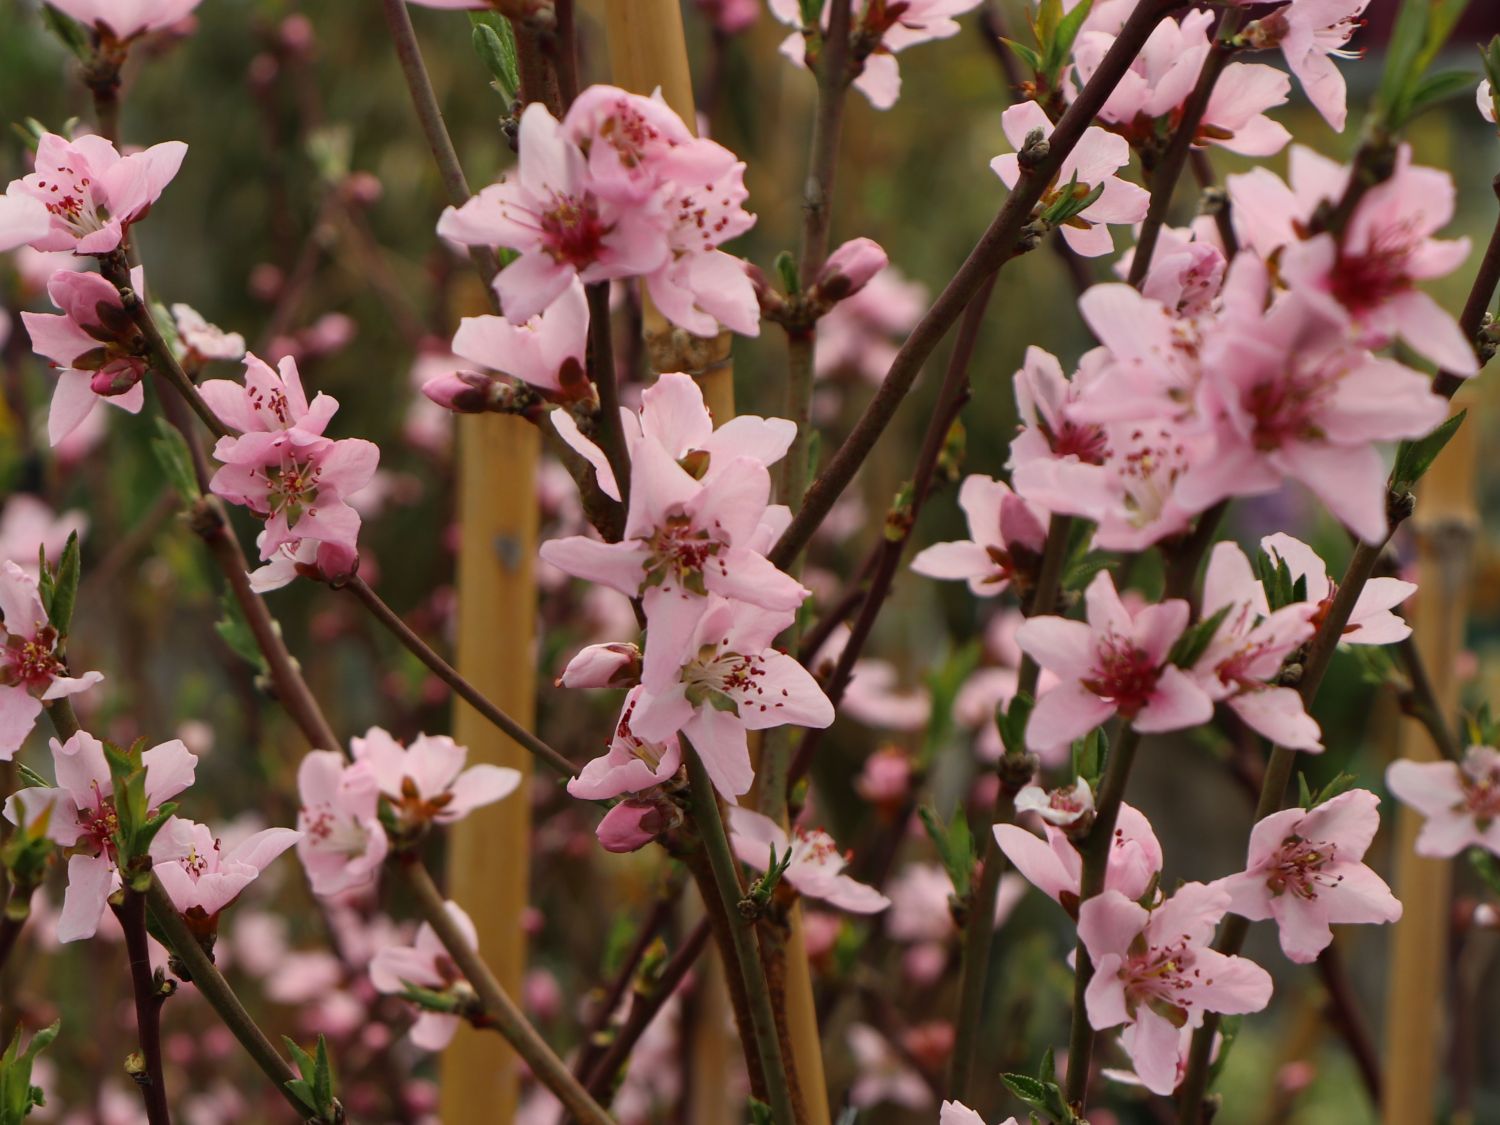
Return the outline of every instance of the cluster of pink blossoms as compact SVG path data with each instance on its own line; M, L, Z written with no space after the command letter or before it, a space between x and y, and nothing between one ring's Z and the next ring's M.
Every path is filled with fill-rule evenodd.
M265 565L252 574L252 585L259 591L277 589L301 573L326 578L340 578L353 572L358 566L357 537L362 519L347 499L371 482L379 461L379 447L363 438L331 439L324 432L339 404L322 392L308 402L294 359L286 357L276 370L252 354L246 357L244 381L210 380L199 390L221 421L235 434L218 439L213 455L222 464L209 485L216 495L247 508L267 523L256 542Z
M718 248L751 228L755 217L745 210L744 164L717 142L698 138L662 100L632 94L611 86L594 85L579 94L560 123L540 103L527 106L519 123L517 168L508 177L485 188L463 206L444 211L437 233L463 245L507 248L520 255L495 278L504 318L519 329L565 296L574 280L586 284L638 277L658 309L675 324L698 336L713 336L721 325L748 336L759 332L759 308L742 262ZM528 380L526 371L502 370Z

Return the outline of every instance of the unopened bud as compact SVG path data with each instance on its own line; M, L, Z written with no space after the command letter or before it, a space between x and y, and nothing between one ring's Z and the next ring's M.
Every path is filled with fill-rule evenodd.
M642 658L639 648L635 644L621 643L589 645L570 660L557 682L560 686L572 688L629 688L639 682Z
M434 377L423 384L422 391L425 396L443 408L459 413L483 413L491 410L497 398L499 388L504 385L500 379L473 371L455 371Z
M870 280L889 264L888 256L879 244L868 238L856 238L841 245L829 256L815 283L815 292L821 300L831 304L854 295L864 288Z

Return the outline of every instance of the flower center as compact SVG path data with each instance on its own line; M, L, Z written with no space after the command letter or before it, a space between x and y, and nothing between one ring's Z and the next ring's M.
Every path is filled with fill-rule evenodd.
M1409 261L1418 241L1408 223L1385 228L1372 237L1369 245L1362 254L1351 254L1341 249L1336 265L1330 270L1329 283L1332 294L1344 306L1356 314L1367 313L1412 287L1412 279L1409 273Z
M1175 483L1187 466L1186 448L1169 429L1162 427L1153 432L1145 429L1132 430L1123 451L1109 450L1110 459L1117 479L1124 491L1123 503L1130 523L1137 528L1146 527L1160 518L1172 496Z
M1344 876L1324 874L1323 868L1336 859L1337 845L1327 842L1307 840L1294 835L1285 838L1280 850L1269 864L1266 885L1274 896L1289 892L1303 899L1312 900L1317 898L1320 889L1337 887Z
M93 197L90 176L78 172L66 164L52 170L50 180L38 176L35 182L41 200L51 214L78 236L101 230L108 212L98 206Z
M44 690L54 679L66 670L55 654L56 632L50 625L40 625L32 637L11 636L7 639L3 653L3 662L0 666L0 684L23 687L33 690Z
M1083 682L1083 686L1091 692L1114 703L1119 713L1126 718L1133 718L1149 701L1160 675L1160 668L1147 653L1130 642L1111 634L1101 641L1096 652L1092 678Z
M303 809L306 826L304 830L308 838L322 849L350 859L363 855L368 845L368 834L363 825L353 818L342 815L333 808L331 804L324 803L314 808Z
M716 558L724 544L711 536L708 530L695 527L688 517L679 513L668 516L647 541L651 554L645 563L646 585L671 588L674 583L700 595L706 595L702 572L705 565Z
M603 240L609 229L600 220L597 207L592 199L553 194L551 209L540 214L540 223L547 253L556 261L580 270L598 260L602 253Z

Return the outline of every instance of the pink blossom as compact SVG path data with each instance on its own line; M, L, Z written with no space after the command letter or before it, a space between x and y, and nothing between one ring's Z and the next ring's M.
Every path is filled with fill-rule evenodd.
M840 245L828 256L815 282L815 288L819 296L832 303L844 300L864 290L873 278L888 267L889 260L882 246L868 238L856 238Z
M513 176L483 189L461 207L445 209L438 224L439 235L468 246L500 246L518 251L521 256L502 271L494 284L505 314L512 324L525 324L565 291L575 277L585 284L647 273L659 268L668 256L663 198L619 204L597 195L585 154L544 106L535 101L526 107L519 125L519 163Z
M730 801L748 790L753 776L745 732L790 724L818 728L832 724L835 710L815 680L794 658L771 647L774 638L793 620L794 612L775 613L751 604L710 597L705 611L694 620L684 615L656 618L652 602L682 604L653 590L647 593L646 610L652 636L644 658L641 693L631 725L638 738L660 743L679 731L690 740L719 792Z
M1350 335L1363 346L1378 348L1400 338L1417 353L1459 376L1473 375L1479 368L1471 345L1454 318L1417 284L1450 274L1469 257L1469 239L1444 240L1432 237L1454 217L1456 192L1451 176L1441 169L1413 166L1410 145L1401 145L1392 175L1363 194L1337 243L1330 232L1304 237L1319 205L1337 202L1346 190L1350 169L1299 145L1293 147L1290 163L1290 187L1264 168L1225 180L1241 240L1268 259L1279 250L1279 276L1295 293L1351 327Z
M903 336L917 323L928 305L927 288L920 283L905 279L895 267L888 267L873 277L863 289L835 305L819 322L815 363L816 374L821 377L849 370L877 385L884 377L896 352L891 338Z
M1130 613L1122 603L1109 573L1101 570L1086 590L1087 623L1049 616L1033 617L1017 633L1018 644L1044 668L1055 673L1061 682L1039 699L1026 727L1027 748L1039 750L1074 741L1117 713L1143 734L1177 730L1207 722L1212 716L1212 701L1184 671L1166 661L1173 646L1188 624L1188 603L1174 599Z
M271 862L296 843L301 834L287 828L269 828L258 832L226 849L208 826L174 816L170 818L153 840L150 850L154 870L177 909L198 933L214 933L219 915Z
M1055 356L1036 346L1028 346L1023 367L1014 374L1014 388L1021 431L1011 440L1009 465L1018 492L1025 493L1016 470L1033 461L1058 461L1066 464L1103 465L1109 445L1108 437L1100 424L1075 420L1073 408L1098 378L1099 365L1091 364L1069 380Z
M44 553L49 561L55 563L59 560L70 535L75 533L82 537L88 526L88 517L81 510L70 510L57 516L46 503L29 493L17 492L8 498L0 509L0 562L10 561L15 563L32 578L38 577L39 554Z
M45 812L48 816L47 836L60 846L70 850L67 888L57 926L58 941L69 942L94 936L109 896L119 885L114 835L117 824L113 781L102 742L82 730L63 743L53 738L50 743L57 782L56 788L32 787L15 792L6 803L3 815L13 823L35 823ZM146 749L141 756L145 771L144 787L148 810L154 810L192 785L197 760L180 741L174 740Z
M1245 958L1222 955L1210 946L1217 924L1231 904L1227 892L1199 883L1186 883L1168 900L1149 911L1116 890L1108 890L1080 905L1078 932L1095 969L1086 994L1088 1017L1096 1031L1126 1023L1135 1025L1128 1045L1135 1070L1147 1088L1160 1095L1171 1094L1178 1080L1179 1027L1201 1027L1205 1013L1242 1014L1263 1010L1271 997L1272 980L1262 968Z
M313 750L305 756L298 770L298 788L300 799L298 853L315 894L328 897L372 882L387 854L389 841L377 815L380 792L378 783L368 764L347 765L339 752L330 750Z
M931 712L931 694L923 687L901 688L899 670L890 662L874 658L859 658L852 665L840 705L843 713L869 726L896 731L920 730L928 724ZM841 657L851 634L850 626L842 625L834 630L812 661L812 666L825 676Z
M1402 641L1411 634L1411 627L1392 610L1417 592L1416 584L1391 577L1374 577L1367 581L1355 603L1348 622L1339 638L1339 644L1383 645ZM1278 532L1261 539L1261 549L1275 561L1285 562L1293 582L1304 581L1308 604L1314 607L1313 623L1318 624L1327 613L1337 592L1337 585L1329 576L1325 562L1306 544L1285 533Z
M118 248L129 225L143 218L179 169L188 147L180 141L165 142L123 157L106 139L89 134L70 141L49 132L39 139L33 172L9 185L6 195L25 194L42 201L51 216L49 232L28 242L35 249L45 251L71 250L79 254L105 254Z
M380 727L371 727L362 738L351 738L350 745L354 763L365 765L399 821L413 828L427 823L448 824L461 819L475 809L502 799L517 789L523 777L518 770L484 763L464 768L469 751L448 736L420 734L405 747Z
M587 397L593 392L584 369L589 317L587 301L582 285L574 280L542 312L519 325L502 316L464 317L453 339L453 352L459 357L506 374L562 401ZM422 388L429 397L447 406L430 391L431 382Z
M754 24L759 17L761 6L759 0L695 0L697 7L712 24L716 31L725 35L733 35L744 31Z
M633 461L642 444L658 446L671 461L692 464L695 479L705 486L727 471L737 458L748 458L768 467L783 458L796 432L795 423L785 419L740 415L716 428L697 382L688 374L673 372L660 374L656 382L642 393L639 413L621 408L621 418L627 449ZM612 470L602 449L583 434L570 413L560 410L551 412L552 422L565 442L593 465L601 491L615 500L621 498Z
M253 356L247 358L245 386L219 380L203 384L204 396L224 423L241 434L219 438L213 456L223 464L209 483L212 492L230 502L243 505L268 522L257 542L264 562L281 561L273 585L290 578L289 561L322 568L332 576L349 572L355 565L360 516L346 499L370 482L379 461L379 448L364 439L332 440L322 434L338 403L322 393L308 404L293 359L282 359L279 374Z
M971 539L933 545L920 552L910 564L913 571L935 579L965 580L976 597L999 595L1019 578L1025 586L1039 564L1047 533L1048 512L1014 494L1007 484L976 473L965 478L957 496L968 522Z
M662 803L656 800L630 798L616 804L604 815L596 829L596 836L605 851L620 854L636 851L650 843L671 825L671 820L663 812Z
M939 1125L987 1125L979 1113L957 1101L944 1101L940 1108ZM998 1125L1018 1125L1017 1118L1011 1117Z
M1024 786L1016 795L1013 802L1017 817L1025 813L1035 813L1045 824L1064 827L1074 824L1093 813L1095 808L1092 791L1084 778L1078 778L1071 787L1048 790L1034 784Z
M59 651L62 640L49 620L39 594L37 579L12 561L0 562L0 682L0 760L10 761L31 731L46 703L78 694L104 679L103 674L92 670L74 678Z
M48 294L61 314L20 313L35 352L49 361L59 371L48 419L49 441L55 446L74 431L102 399L132 414L141 411L145 394L140 384L148 366L134 346L137 335L115 286L98 274L58 270L48 283ZM132 285L138 293L144 287L140 268L132 270Z
M1403 759L1390 764L1385 778L1392 794L1427 818L1415 843L1416 854L1434 858L1448 858L1474 846L1500 855L1500 751L1487 746L1470 746L1459 763L1445 761L1421 763Z
M876 913L889 906L889 899L874 889L842 873L848 859L826 832L795 827L791 837L776 823L766 816L737 805L728 809L731 843L736 855L742 862L759 871L766 871L772 863L782 863L790 853L791 859L782 877L785 882L804 896L823 900L841 909L860 914Z
M167 28L183 20L195 10L201 0L46 0L50 5L89 28L107 31L117 40L126 41L147 32Z
M587 800L606 800L630 793L638 793L670 781L681 767L681 753L678 737L671 735L659 742L645 742L632 731L631 720L643 689L637 686L628 693L605 754L586 763L578 775L567 782L570 795Z
M579 652L568 662L557 682L558 686L573 688L629 687L638 682L641 665L641 653L637 645L614 642L587 646Z
M1055 825L1044 823L1045 842L1027 829L1007 824L995 825L993 829L996 840L1005 856L1021 875L1071 913L1076 911L1081 885L1082 857L1065 832ZM1132 900L1140 898L1160 873L1163 862L1161 847L1145 816L1128 804L1121 804L1107 866L1104 886Z
M245 340L241 334L229 333L210 323L192 307L182 303L171 305L171 312L179 339L190 355L200 362L215 360L235 362L243 359L246 353Z
M926 1081L880 1031L864 1023L857 1022L849 1025L846 1035L857 1073L848 1095L850 1105L863 1109L885 1102L891 1102L916 1111L930 1112L933 1095Z
M1228 496L1272 492L1287 478L1303 483L1352 531L1368 543L1382 542L1387 534L1385 463L1373 443L1425 436L1447 416L1447 402L1433 392L1428 378L1394 361L1376 357L1347 343L1326 310L1293 294L1262 311L1270 283L1265 265L1255 255L1241 254L1234 263L1225 291L1234 290L1234 304L1205 345L1203 368L1221 405L1216 455L1198 461L1178 490L1190 507L1202 509Z
M1494 124L1500 116L1500 106L1497 106L1497 101L1495 93L1489 80L1485 79L1479 85L1476 91L1476 98L1480 114L1487 121Z
M562 126L570 139L587 154L592 185L601 195L625 204L662 201L663 232L670 252L657 267L643 272L646 289L659 310L673 323L699 336L715 336L720 325L752 337L759 331L759 304L743 263L718 247L749 230L756 219L741 206L749 195L743 183L745 166L727 149L713 141L693 137L687 127L661 97L648 98L609 86L595 85L582 92L569 109Z
M853 4L851 15L851 37L874 45L853 83L877 109L889 109L899 97L901 83L896 54L910 46L957 35L961 28L954 18L976 7L981 0L916 0L895 4L862 0ZM783 24L800 29L787 36L780 46L780 53L801 69L807 66L799 0L770 0L771 13ZM826 33L829 15L825 4L822 15L823 29Z
M1344 51L1345 45L1365 22L1361 17L1371 0L1298 0L1281 7L1247 27L1243 34L1250 43L1262 48L1279 46L1291 71L1297 78L1310 102L1336 131L1343 132L1347 114L1345 80L1332 58L1358 58L1362 52Z
M1178 19L1164 19L1156 28L1098 115L1133 143L1156 142L1159 126L1174 129L1211 48L1209 29L1216 19L1212 11L1194 10ZM1285 128L1264 115L1266 110L1286 103L1291 80L1281 72L1267 65L1232 62L1224 68L1193 141L1198 145L1213 143L1245 156L1269 156L1279 151L1291 137ZM1088 82L1115 41L1115 33L1097 27L1080 33L1073 52L1079 81Z
M1213 218L1202 216L1188 228L1162 227L1147 275L1140 289L1141 295L1158 303L1182 320L1190 320L1210 313L1221 288L1228 263ZM1121 255L1116 268L1117 276L1127 277L1134 257L1134 248Z
M1214 546L1205 575L1202 614L1205 619L1223 610L1227 613L1191 673L1213 701L1226 703L1249 727L1279 745L1305 752L1322 751L1318 724L1307 714L1300 695L1290 687L1272 685L1286 658L1314 634L1315 604L1296 603L1270 613L1262 584L1254 578L1248 559L1236 544L1222 541Z
M403 995L409 986L436 992L447 992L458 986L470 989L431 925L424 922L417 932L413 946L392 945L377 951L369 966L370 982L383 994ZM408 1033L413 1043L425 1051L440 1051L448 1045L461 1022L461 1017L449 1013L421 1011ZM472 919L455 902L444 903L447 912L469 946L477 949L479 940Z
M1130 162L1130 146L1124 138L1091 125L1064 160L1040 202L1044 209L1069 192L1076 198L1086 197L1094 188L1103 188L1100 196L1083 211L1063 223L1062 235L1074 252L1089 258L1110 253L1115 248L1107 224L1129 224L1145 219L1150 193L1114 174ZM1008 188L1014 188L1020 177L1019 154L1032 130L1040 130L1044 138L1051 135L1052 124L1040 106L1031 100L1014 104L1001 114L1004 133L1017 152L993 158L990 167Z
M1294 962L1311 963L1333 940L1330 924L1395 922L1403 910L1383 880L1361 861L1379 827L1378 798L1366 789L1344 792L1309 810L1294 807L1261 819L1252 830L1245 871L1216 881L1213 886L1231 895L1230 911L1251 920L1275 919L1284 953Z
M713 592L777 611L799 607L809 591L766 559L762 552L771 546L760 533L768 511L772 481L764 463L744 455L719 466L721 471L699 482L657 441L641 440L632 449L629 505L623 537L615 544L581 535L544 542L540 557L574 577L597 582L633 597L651 589L680 600Z
M0 196L0 252L10 251L46 238L51 230L52 223L51 214L42 201L17 189L18 181L14 181L6 193Z

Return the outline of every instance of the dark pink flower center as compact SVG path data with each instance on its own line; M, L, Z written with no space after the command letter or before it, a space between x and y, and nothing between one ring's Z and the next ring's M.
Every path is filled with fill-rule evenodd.
M1147 947L1143 938L1139 939L1119 973L1125 985L1127 1005L1131 1011L1144 1004L1179 1026L1185 1022L1187 1010L1194 1005L1185 993L1197 985L1212 985L1212 979L1202 980L1201 971L1196 966L1196 951L1185 936L1167 945Z
M10 636L0 652L0 684L22 687L39 692L49 686L57 676L64 674L65 668L54 652L57 637L56 631L49 626L42 626L32 637Z
M1337 381L1323 373L1288 370L1248 389L1243 396L1242 404L1252 423L1252 441L1258 450L1267 451L1276 450L1291 442L1321 440L1326 436L1318 420L1325 400Z
M1464 810L1484 828L1500 816L1500 772L1493 768L1477 772L1468 764L1459 772L1465 798Z
M554 194L551 209L540 214L540 223L546 252L557 262L580 270L600 259L603 249L603 242L610 228L600 220L596 203L589 196L581 198Z
M695 527L689 518L681 514L670 516L655 531L647 542L651 553L645 564L646 585L680 585L698 594L706 594L702 575L705 565L716 565L724 572L724 563L717 558L725 544L719 539L712 537L708 530Z
M1290 893L1307 900L1316 899L1320 890L1335 889L1343 880L1343 875L1329 875L1323 869L1337 858L1337 845L1327 841L1312 841L1293 835L1284 840L1280 849L1268 862L1266 885L1273 895Z
M1329 277L1330 290L1337 300L1355 314L1364 314L1382 305L1395 296L1410 289L1414 283L1409 272L1409 261L1418 241L1407 226L1395 226L1383 230L1372 238L1370 244L1363 253L1351 254L1342 249Z
M1138 714L1149 702L1159 679L1161 668L1147 653L1129 641L1112 634L1100 641L1096 651L1092 677L1081 682L1087 690L1113 703L1120 715L1128 719Z

